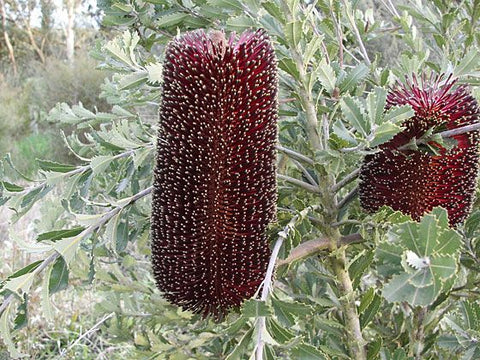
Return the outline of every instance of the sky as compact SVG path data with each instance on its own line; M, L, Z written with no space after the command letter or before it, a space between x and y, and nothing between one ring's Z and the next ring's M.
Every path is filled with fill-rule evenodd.
M66 20L66 11L63 6L63 0L54 0L57 9L54 15L55 23L55 27L63 28ZM82 12L87 10L90 5L93 9L97 8L96 3L97 5L97 0L82 0L82 4L77 10L77 14L81 14ZM32 14L31 25L35 27L39 27L41 23L41 12L40 8L36 8ZM77 21L76 25L81 27L82 26L87 26L96 27L97 25L95 21L87 21L90 20L85 18L79 19L77 16Z

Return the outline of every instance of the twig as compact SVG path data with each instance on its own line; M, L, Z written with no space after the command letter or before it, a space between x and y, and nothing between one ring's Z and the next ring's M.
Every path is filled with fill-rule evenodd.
M351 191L338 203L337 207L338 209L342 209L345 205L354 199L357 195L358 191L358 187L356 187Z
M336 192L351 182L357 178L360 173L360 168L356 169L351 173L346 176L333 187L331 191Z
M281 174L277 174L277 178L288 182L304 189L310 192L317 193L321 192L320 191L318 186L314 186L300 180Z
M359 31L352 14L350 12L351 8L350 3L346 0L342 0L343 3L345 7L345 10L355 36L358 42L361 52L362 56L364 60L369 66L371 65L371 61L370 60L362 39Z
M451 137L472 131L479 130L480 130L480 122L478 122L473 124L460 127L450 130L448 130L437 133L437 135L439 135L443 138L447 138Z
M44 260L43 261L32 273L37 274L44 270L47 266L56 260L60 255L61 254L54 252L56 253L53 253ZM16 296L13 294L9 294L11 295L8 295L0 306L0 315L1 315L13 300Z
M25 195L33 191L44 188L47 184L47 180L43 180L43 181L36 185L28 188L19 192L15 192L14 195L16 196L20 196ZM64 176L68 177L82 173L92 168L90 164L87 165L81 166L68 172L63 173ZM128 150L128 151L118 154L113 157L112 156L112 160L115 160L123 158L130 156L134 154L134 150Z
M91 334L97 330L99 326L109 319L115 315L113 312L107 315L106 315L91 328L75 340L68 348L63 350L60 355L60 357L63 357L74 347L83 339Z
M310 256L322 250L330 249L331 245L331 240L328 238L318 238L318 239L307 241L299 245L292 250L289 255L286 259L282 259L277 262L277 266L280 266L292 263L293 262ZM342 236L339 242L338 247L344 246L352 244L360 243L364 241L363 237L359 233L351 234L350 235Z
M129 198L122 199L125 203L112 209L104 214L96 223L91 225L84 230L78 235L78 239L75 241L80 241L90 235L95 231L102 226L121 211L128 206L143 197L146 196L152 192L153 188L152 185ZM61 255L57 252L54 252L41 263L33 272L35 275L39 273L44 270L47 266L57 259ZM7 296L0 307L0 315L8 306L13 300L16 294L11 294Z
M311 185L318 187L318 183L316 181L312 176L308 170L298 161L294 159L292 159L292 160L297 167L298 168L302 171L303 175L304 175Z
M308 157L302 154L290 149L286 148L281 145L277 145L276 148L279 151L284 153L297 160L305 162L309 164L310 165L314 165L314 161Z
M338 221L340 222L335 222L330 225L333 227L338 227L340 226L352 224L353 225L360 225L364 224L362 221L350 219L346 219L348 220Z
M299 217L299 215L295 215L289 222L280 233L272 251L268 265L266 274L264 279L261 285L262 291L260 301L266 301L269 295L271 288L274 268L281 247L285 239L287 239L290 230L294 227L295 223ZM255 360L263 360L263 351L265 343L264 334L266 330L266 322L265 317L262 316L257 318L255 326L256 326L257 336L257 342L255 348Z

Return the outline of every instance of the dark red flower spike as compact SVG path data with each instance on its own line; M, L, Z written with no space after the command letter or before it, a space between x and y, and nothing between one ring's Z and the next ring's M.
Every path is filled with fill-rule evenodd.
M398 134L390 141L381 146L381 151L375 154L366 156L360 174L359 196L362 207L368 211L373 212L386 205L410 215L415 221L438 205L447 209L451 227L459 224L467 217L472 205L476 186L479 162L479 131L474 131L454 136L457 143L452 149L446 149L432 142L428 144L438 149L437 155L419 150L396 150L401 146L409 143L414 138L420 138L432 127L437 131L453 129L478 122L480 115L478 104L466 85L456 86L456 80L442 75L419 81L415 78L405 84L399 84L389 92L387 99L387 110L394 105L412 105L415 115L404 122L405 130Z
M266 226L274 220L276 203L275 147L277 136L277 69L274 51L264 30L244 32L237 40L233 33L228 40L223 33L218 31L206 33L200 29L176 38L167 46L164 70L163 99L160 110L160 128L158 136L157 164L155 169L151 224L153 270L157 285L170 302L204 315L222 316L228 308L240 305L242 301L254 295L265 275L270 253L266 235Z

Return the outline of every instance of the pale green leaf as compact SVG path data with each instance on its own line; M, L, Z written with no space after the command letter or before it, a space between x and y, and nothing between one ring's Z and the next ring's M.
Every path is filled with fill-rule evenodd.
M145 66L145 67L148 73L148 79L149 83L154 84L160 84L163 80L163 67L161 63L152 63Z
M114 157L113 156L105 155L100 155L91 159L90 166L94 174L97 175L101 174L107 169L110 164L114 159Z
M414 116L415 113L410 105L402 105L404 106L399 106L393 107L387 111L384 117L384 121L389 122L395 124L401 122L410 118Z
M224 359L226 360L238 360L242 359L242 357L246 349L252 338L254 328L252 327L244 334L239 342L235 347L231 353Z
M344 96L341 101L341 108L344 115L346 119L363 137L367 137L370 132L370 127L368 122L365 116L364 109L362 105L358 100L353 98L349 96Z
M397 134L405 129L399 126L389 122L385 122L378 126L375 130L375 135L373 139L370 143L370 147L376 147L387 142L393 138Z
M285 26L285 35L287 39L287 40L292 46L292 48L296 48L298 45L302 37L302 22L297 20L297 21L288 22Z
M327 360L327 357L324 355L325 354L311 345L303 343L297 345L293 348L291 350L292 359L313 360Z
M347 92L355 88L369 73L369 69L364 63L360 63L360 64L348 72L348 73L339 85L340 92L343 93Z
M336 77L334 72L331 66L327 63L325 59L322 59L319 64L316 72L318 75L319 80L322 85L325 89L328 94L332 95L334 88L335 90L336 81Z
M457 65L454 70L454 76L457 77L467 76L478 70L480 56L479 58L479 53L476 48L472 48L466 55L462 57L460 62Z
M34 271L12 278L11 278L4 283L3 289L6 289L18 294L19 294L20 289L22 293L28 292L32 284L35 277L35 271Z
M10 354L11 358L16 359L24 357L29 357L29 355L19 352L12 338L10 330L8 321L11 310L12 304L9 304L3 312L0 317L0 333L2 337L4 343L8 350Z
M245 317L255 317L255 318L259 317L270 316L271 314L271 310L269 306L263 301L252 299L250 299L243 304L242 309L242 315Z
M381 124L382 121L386 103L387 93L384 89L379 87L375 87L373 92L369 93L367 97L367 109L369 116L371 127L374 124Z
M66 238L58 241L54 243L54 248L64 259L67 265L72 261L79 247L80 243L83 238L83 234L80 234L72 238Z
M318 51L321 46L324 39L324 35L319 35L315 33L315 34L312 35L310 42L306 45L304 53L304 62L305 64L309 64L312 59L314 59L315 53L316 55Z

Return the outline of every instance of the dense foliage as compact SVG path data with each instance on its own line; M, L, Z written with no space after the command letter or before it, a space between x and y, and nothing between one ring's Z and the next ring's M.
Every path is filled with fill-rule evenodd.
M48 209L35 225L37 236L29 241L11 235L22 249L35 255L37 260L10 275L1 283L0 334L13 359L24 355L14 339L28 329L28 316L32 295L40 294L44 319L53 317L52 296L72 284L95 287L99 299L94 307L100 323L96 328L109 341L123 346L112 358L167 359L427 359L479 359L480 311L478 292L480 262L479 233L480 210L478 199L464 223L450 228L447 210L437 207L417 220L384 206L375 213L363 212L357 199L357 178L363 159L403 130L402 123L416 114L409 104L386 108L388 92L396 83L443 73L459 79L477 99L480 76L479 37L480 1L421 0L398 2L378 1L322 0L306 3L295 0L105 0L98 3L106 13L102 24L120 30L113 40L98 43L91 53L103 70L111 72L98 95L109 107L96 110L93 105L59 103L48 113L48 121L74 130L63 137L75 159L71 164L39 159L36 175L24 174L8 155L0 163L2 211L12 210L11 222L15 222L36 206L43 205ZM277 222L268 229L276 270L272 285L268 276L258 294L218 323L169 304L155 287L150 264L150 199L158 122L157 111L161 98L162 66L165 46L177 33L199 28L223 29L227 32L264 28L273 42L279 66L280 108L277 171L278 191ZM440 146L454 150L456 143L437 135L446 129L438 125L410 144L411 149L429 154ZM72 347L70 356L79 356Z

